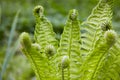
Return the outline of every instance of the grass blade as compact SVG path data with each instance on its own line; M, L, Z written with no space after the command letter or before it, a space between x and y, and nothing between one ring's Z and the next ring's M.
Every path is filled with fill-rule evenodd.
M9 62L11 58L15 52L17 48L18 47L14 46L15 49L13 49L12 54L10 48L12 43L15 31L17 22L18 20L18 16L20 12L20 10L18 10L14 19L13 24L12 22L12 27L10 33L9 40L8 38L8 43L6 51L6 55L4 59L3 65L2 66L2 70L0 76L0 80L2 80L2 77L4 73ZM18 39L15 44L16 45L18 45Z

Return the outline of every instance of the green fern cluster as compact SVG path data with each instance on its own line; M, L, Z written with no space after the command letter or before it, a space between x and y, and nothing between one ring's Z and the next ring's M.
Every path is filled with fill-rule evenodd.
M74 9L69 12L68 18L65 25L64 30L61 36L60 42L57 41L55 37L55 33L53 31L52 25L44 15L44 10L42 6L36 6L34 10L34 14L36 18L36 23L34 35L35 41L33 44L28 33L24 32L22 33L20 37L22 48L23 53L27 56L31 63L37 77L37 80L120 80L120 38L112 28L111 22L112 16L112 10L113 0L100 0L96 7L93 10L91 14L87 19L86 21L81 24L79 23L78 16L78 11ZM81 25L81 30L80 28Z

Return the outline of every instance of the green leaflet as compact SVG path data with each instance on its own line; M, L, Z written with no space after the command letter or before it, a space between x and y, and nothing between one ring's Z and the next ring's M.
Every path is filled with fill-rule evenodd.
M86 59L81 68L81 70L80 74L81 78L79 79L84 80L104 80L102 79L98 79L101 78L103 77L97 74L100 73L100 69L101 71L104 64L104 59L106 59L106 57L108 54L108 52L111 47L112 46L113 46L116 41L116 33L114 31L110 30L109 30L105 32L104 36L101 36L98 41L98 42L94 44L96 44L96 48L95 46L94 48L86 58Z
M43 12L44 14L44 10L42 6L38 6L34 8L34 14L36 18L36 23L34 37L35 37L35 41L42 46L42 50L48 45L53 45L56 49L58 46L58 44L56 39L55 38L55 33L53 31L52 25L51 24L44 15Z
M91 51L95 45L95 43L99 38L99 37L102 32L111 28L112 11L111 8L112 8L113 0L100 0L96 7L93 9L91 14L87 19L86 21L82 23L81 28L82 26L82 30L86 33L84 33L80 36L82 36L82 47L81 45L82 49L82 54L88 54L88 51Z
M67 22L65 27L64 28L63 34L62 34L60 42L60 47L58 48L56 58L55 58L57 65L58 66L60 67L59 70L60 68L59 72L59 76L60 74L62 78L63 76L62 80L74 80L78 79L79 75L78 77L79 72L79 68L81 64L80 45L80 24L77 18L78 18L78 11L77 11L74 9L70 11L69 14ZM64 69L63 70L61 74L61 65L62 63L60 62L64 56L67 56L69 58L70 62L68 67ZM64 75L64 76L61 75L65 74Z

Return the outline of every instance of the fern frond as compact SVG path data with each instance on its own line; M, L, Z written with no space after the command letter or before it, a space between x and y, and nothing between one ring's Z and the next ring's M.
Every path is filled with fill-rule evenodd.
M100 79L101 80L119 80L120 78L120 48L119 50L120 46L120 36L118 39L117 37L117 40L116 44L112 47L111 48L109 51L108 56L107 54L105 61L104 59L104 64L101 71L100 71L98 75L100 76L98 80Z
M56 39L55 38L55 33L53 31L51 23L44 17L43 12L43 7L41 6L36 6L34 10L34 14L36 18L36 24L34 38L35 36L35 42L36 43L32 44L32 41L31 41L28 33L22 33L20 37L22 46L22 50L25 55L27 56L30 61L32 65L34 70L37 77L37 80L57 80L57 75L56 77L57 73L53 61L53 55L56 54L56 50L58 46L57 44L58 44Z
M81 35L82 37L82 47L81 45L82 49L83 53L89 54L87 53L92 50L95 45L95 43L99 38L99 37L103 31L105 31L111 29L111 22L112 16L112 12L111 7L112 9L113 0L100 0L96 7L93 9L91 14L87 19L85 22L83 22L81 26L83 31L85 32Z
M37 75L37 80L57 80L56 72L54 68L55 68L54 65L55 64L51 62L53 61L49 61L49 60L45 54L41 54L40 52L41 48L39 44L36 43L32 44L30 39L29 34L24 32L24 33L21 34L20 38L22 46L22 50L23 52L27 57L31 63L32 66L34 71L35 71L36 77Z
M34 10L34 14L36 18L36 19L35 33L34 34L35 40L38 44L42 46L42 49L45 49L46 45L53 45L56 49L58 46L58 44L56 39L55 38L55 33L53 31L52 25L47 19L44 15L44 13L43 15L44 10L42 6L37 6L37 8L36 6Z
M70 62L69 66L65 69L63 70L64 72L64 79L67 80L71 79L74 80L78 79L79 70L79 66L81 65L80 48L80 26L79 22L77 18L78 18L78 11L77 11L74 9L70 11L69 14L67 22L65 27L64 28L63 34L62 34L60 42L60 46L57 51L56 60L57 62L55 63L58 63L57 66L61 66L61 62L60 62L64 56L67 56L69 58ZM62 76L63 73L61 73L61 69L59 74Z
M113 46L116 41L116 33L114 31L110 30L109 30L105 32L104 37L101 35L101 36L97 41L95 44L96 46L94 48L86 58L86 59L81 68L81 72L80 74L81 78L79 79L84 80L99 80L98 78L100 77L98 74L102 68L104 64L104 59L105 61L106 57L108 54L109 49ZM104 80L105 79L100 79L100 80Z

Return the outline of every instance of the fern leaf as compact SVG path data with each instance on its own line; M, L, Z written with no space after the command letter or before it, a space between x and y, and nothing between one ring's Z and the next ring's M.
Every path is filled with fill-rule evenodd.
M63 77L62 75L64 74L64 79L62 78L64 80L71 80L69 79L74 80L76 80L78 77L77 73L78 75L79 73L79 67L81 63L78 61L82 61L79 59L81 59L80 54L80 42L79 44L80 40L80 26L79 22L77 18L78 18L78 11L77 11L74 9L70 11L69 14L67 22L65 27L64 28L63 34L62 34L60 42L60 46L57 51L56 60L57 62L55 63L58 63L57 66L61 66L62 63L60 62L64 56L67 56L69 58L70 62L69 66L67 68L63 69L63 71L60 70L59 73L60 71L59 75L61 75Z
M42 46L42 50L43 49L47 46L45 45L53 45L56 49L58 45L56 44L58 44L56 39L55 38L55 33L53 31L52 25L43 14L44 11L42 6L37 6L36 8L35 6L34 13L34 14L36 18L35 35L34 33L35 41Z
M99 38L99 37L103 31L105 31L111 29L111 22L112 16L112 12L111 7L112 9L113 0L100 0L96 7L93 9L91 14L87 19L85 22L83 22L81 26L83 31L85 32L81 35L82 37L82 47L81 45L83 53L87 53L88 55L88 52L92 50L95 45L95 43Z
M22 33L20 39L21 39L21 43L23 48L22 49L23 53L27 56L30 61L32 65L34 70L37 77L37 80L57 80L57 78L56 74L57 74L56 70L54 66L55 64L53 62L53 57L50 56L54 56L52 55L56 54L57 44L57 40L55 38L55 33L53 31L51 23L44 17L43 12L43 7L41 6L36 6L34 10L34 14L36 18L36 24L34 38L35 36L35 42L33 45L30 39L28 34L26 33Z
M36 43L32 44L29 36L28 33L24 33L26 32L22 33L20 37L22 46L22 50L23 52L27 57L31 63L32 66L34 71L35 71L36 77L37 75L37 80L57 80L57 78L56 73L57 73L54 68L55 68L54 65L56 64L51 63L53 62L49 60L45 54L41 54L40 52L41 48L39 44Z
M102 68L104 64L104 59L105 61L106 57L108 54L109 49L113 46L116 41L116 33L114 31L110 30L109 30L105 32L104 37L102 35L96 43L96 47L94 47L94 48L86 58L86 59L81 68L81 73L80 74L81 78L79 79L84 80L105 80L103 79L99 79L100 76L98 74Z
M98 80L100 79L101 80L119 80L120 78L120 68L119 70L120 66L120 48L119 50L120 46L120 36L118 39L117 37L117 41L116 44L112 47L111 48L109 51L108 56L107 54L105 61L104 59L104 64L101 71L100 71L98 75L100 76Z

